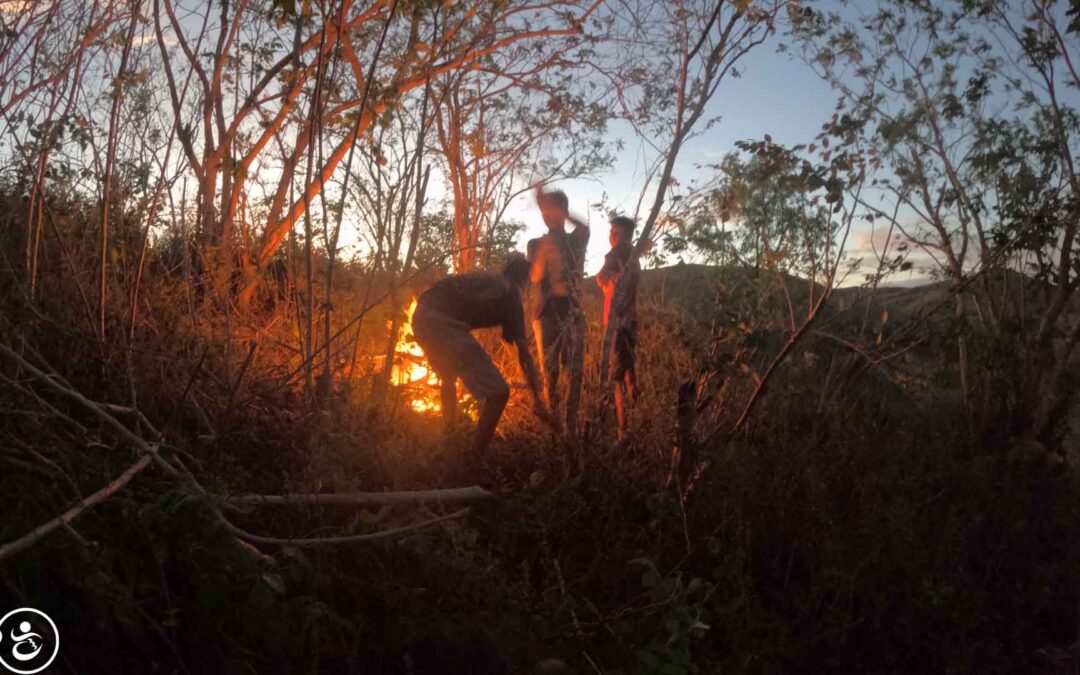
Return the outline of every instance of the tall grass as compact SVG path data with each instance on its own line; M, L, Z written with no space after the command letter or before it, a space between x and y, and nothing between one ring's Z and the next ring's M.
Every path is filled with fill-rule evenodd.
M135 404L159 427L187 467L216 492L318 492L485 485L500 498L461 521L392 540L314 549L242 546L215 521L203 500L151 471L128 490L0 568L0 606L34 605L54 615L65 637L58 667L65 672L280 672L473 673L565 672L648 673L913 672L1072 672L1076 669L1080 496L1075 473L969 425L950 385L948 351L929 345L906 360L907 380L894 378L827 340L811 340L786 364L744 433L726 434L784 326L786 308L776 287L735 271L697 278L682 291L652 292L642 299L639 395L631 411L631 443L617 446L595 359L600 332L592 303L581 439L556 439L531 416L525 390L517 388L497 438L484 462L470 456L467 431L444 439L438 420L412 412L399 389L376 401L369 395L390 316L378 306L365 317L357 361L338 368L333 397L314 403L291 374L300 365L296 312L288 293L270 297L248 314L226 308L212 293L193 288L163 244L152 251L152 271L141 289L134 337L125 323L130 307L119 280L110 297L111 341L102 345L81 313L81 286L93 278L93 257L79 244L79 209L66 210L66 252L48 238L41 283L30 303L19 272L17 228L6 228L0 286L5 340L96 399ZM132 455L115 434L68 403L36 388L4 362L0 540L13 539L97 487ZM234 514L249 529L286 536L368 531L415 521L414 508L296 507ZM673 448L689 437L707 466L685 498L670 481ZM368 291L363 272L341 273L337 314L343 323L389 283ZM693 381L700 400L688 436L676 434L678 390ZM485 338L511 380L520 380L511 354L491 335Z

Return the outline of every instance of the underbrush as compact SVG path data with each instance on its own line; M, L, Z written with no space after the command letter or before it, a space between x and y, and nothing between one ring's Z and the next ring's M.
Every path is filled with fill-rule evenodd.
M778 322L759 299L694 318L656 298L643 303L639 395L631 413L630 443L617 445L595 362L587 364L581 440L556 439L531 416L524 390L517 388L488 457L470 456L468 429L445 439L438 418L412 413L401 390L373 400L373 372L340 375L332 395L314 404L297 381L292 329L269 310L249 333L238 316L192 326L182 285L166 276L148 284L140 332L114 331L106 344L62 316L81 302L73 285L48 276L32 306L14 282L4 288L5 343L93 399L136 405L162 433L165 448L213 494L381 491L481 485L498 496L462 517L388 539L310 548L242 543L222 526L206 497L151 467L116 495L0 567L0 607L34 606L55 617L63 635L60 672L666 673L897 672L1074 672L1077 666L1080 494L1074 467L1044 463L970 428L952 393L927 370L908 388L834 346L808 341L780 371L743 432L727 434L775 344ZM132 446L78 403L40 386L10 361L3 361L0 541L12 541L100 487L135 457ZM451 513L450 506L259 506L227 511L231 519L249 532L292 538L380 531ZM671 480L673 449L689 437L704 465L690 486ZM677 391L693 382L698 392L690 433L677 434ZM367 352L385 344L385 313L368 320ZM508 351L490 343L511 380L520 379ZM122 422L150 438L150 430L129 415ZM944 354L927 353L921 363L947 364Z
M526 672L533 666L611 673L775 672L1046 672L1072 664L1079 574L1073 534L1080 523L1080 496L1073 473L1015 460L988 447L973 453L949 411L915 410L872 392L831 401L823 411L797 406L813 383L794 381L774 391L750 434L725 439L702 451L712 462L683 504L668 483L672 429L648 414L674 406L645 385L633 417L643 442L619 448L599 433L578 445L550 438L518 406L479 469L469 456L467 435L443 440L437 423L394 404L376 413L345 399L326 410L305 412L290 400L238 410L230 431L210 439L173 431L216 491L316 492L444 487L481 483L500 497L460 521L387 541L310 549L242 546L213 520L203 502L159 475L140 478L129 492L81 518L72 532L54 534L3 568L3 589L12 602L44 608L65 626L64 663L69 671L473 673ZM236 515L245 528L287 537L382 529L415 521L412 508L266 507ZM15 469L4 474L6 539L52 512L65 501L19 497L49 491ZM95 448L74 462L76 475L89 486L108 472L114 449ZM73 421L93 424L73 410Z

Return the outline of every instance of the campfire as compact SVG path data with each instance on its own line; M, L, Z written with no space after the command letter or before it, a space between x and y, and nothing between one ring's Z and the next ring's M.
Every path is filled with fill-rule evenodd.
M406 313L406 319L401 328L396 345L391 377L393 384L406 390L410 407L415 411L421 413L438 413L441 409L439 402L439 383L437 375L430 367L422 349L414 340L412 328L412 317L417 305L417 301L414 297Z

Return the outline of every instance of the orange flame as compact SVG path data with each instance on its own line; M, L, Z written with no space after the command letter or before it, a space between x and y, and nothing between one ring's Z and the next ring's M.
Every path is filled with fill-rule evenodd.
M406 319L401 329L395 348L395 354L391 377L393 385L409 389L409 405L415 411L421 413L438 413L441 409L438 398L439 378L430 367L422 349L414 340L412 326L412 317L417 305L417 299L413 298L406 314Z

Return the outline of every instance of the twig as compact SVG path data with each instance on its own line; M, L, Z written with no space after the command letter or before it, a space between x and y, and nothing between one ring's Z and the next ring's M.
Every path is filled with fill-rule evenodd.
M89 496L57 517L36 528L20 538L0 546L0 561L12 556L29 548L45 536L58 529L67 525L89 508L107 499L125 486L140 472L147 467L156 455L145 454L121 474L100 490Z
M598 675L603 675L603 671L601 670L587 651L583 651L582 654L585 659L589 664L593 670Z
M448 515L400 528L362 535L304 539L285 539L269 537L249 533L228 520L196 477L188 471L179 470L159 453L159 443L149 443L127 428L107 411L110 406L90 400L74 389L65 386L28 362L16 352L6 345L0 343L0 353L6 354L27 371L56 391L82 404L133 444L144 454L131 468L107 486L57 518L20 539L0 547L0 559L31 546L44 535L76 517L89 506L106 499L122 487L152 460L165 470L168 475L189 485L198 495L211 499L210 509L222 525L240 539L255 543L302 546L359 542L386 538L423 528L448 519L465 515L470 509L465 508ZM479 499L479 493L491 494L479 488L463 488ZM284 504L288 498L277 497ZM260 499L274 498L255 495ZM318 503L319 495L312 495Z
M293 504L352 505L360 506L377 505L412 504L430 502L468 502L488 500L497 498L494 494L477 486L461 488L442 489L419 491L343 493L327 494L257 495L240 495L219 497L220 502L230 505L242 504L275 505Z
M54 477L52 473L41 467L24 460L11 456L6 455L0 455L0 460L22 470L52 480Z
M158 454L158 445L148 443L117 420L101 405L87 398L77 391L64 386L28 362L16 352L6 345L0 343L0 351L6 354L38 379L59 393L75 400L93 412L127 439L141 451L152 457L170 476L178 476L177 470Z
M159 439L164 438L161 433L138 408L114 404L97 402L97 405L107 412L118 414L127 414L135 416L139 421Z
M582 636L582 631L581 626L571 600L567 594L565 583L558 560L552 556L551 560L553 568L555 572L563 602L567 604L575 631L575 635Z
M811 309L803 323L797 330L793 332L785 344L772 360L758 381L740 416L732 428L732 434L743 428L755 407L765 391L773 375L802 337L809 331L826 300L830 297L831 289L827 289L819 298L815 306Z

